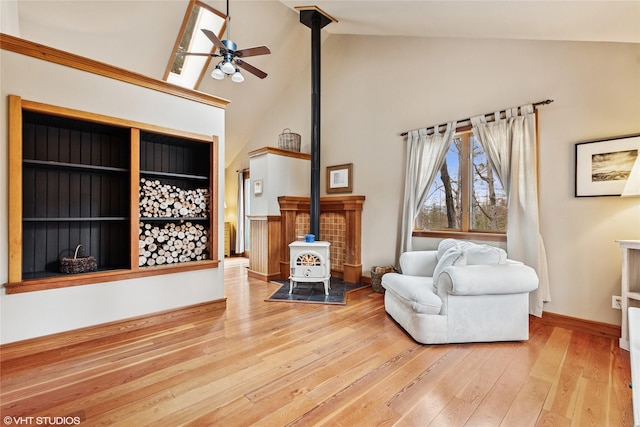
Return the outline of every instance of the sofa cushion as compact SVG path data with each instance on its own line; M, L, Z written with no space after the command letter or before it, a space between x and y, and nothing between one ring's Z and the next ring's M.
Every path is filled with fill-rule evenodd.
M382 278L382 285L386 291L391 293L406 304L410 308L417 313L426 314L439 314L442 302L438 296L434 293L433 280L429 277L411 276L395 273L387 273Z
M432 277L435 268L437 264L436 251L411 251L402 253L399 260L401 272L406 275Z

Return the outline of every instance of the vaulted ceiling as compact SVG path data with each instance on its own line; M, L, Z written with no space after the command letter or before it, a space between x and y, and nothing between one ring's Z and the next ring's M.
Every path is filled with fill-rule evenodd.
M484 38L640 43L640 1L408 1L356 0L350 1L230 0L231 37L241 48L265 44L271 48L271 55L252 58L248 62L270 74L264 81L247 74L244 84L236 84L227 79L219 82L207 76L215 63L211 65L198 90L231 100L227 110L226 132L227 162L234 158L252 135L254 127L267 116L274 101L284 94L289 83L309 66L310 58L310 31L301 24L295 6L317 6L337 20L324 29L324 37L340 34L381 36ZM20 37L160 79L164 73L189 0L138 0L118 1L96 0L18 0L18 12ZM218 10L226 11L226 2L203 0ZM393 52L380 52L380 63L393 59ZM265 145L274 145L274 141L265 141Z

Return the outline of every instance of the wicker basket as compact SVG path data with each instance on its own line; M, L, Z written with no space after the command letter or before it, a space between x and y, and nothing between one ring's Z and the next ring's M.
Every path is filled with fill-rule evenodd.
M292 151L300 152L301 144L301 136L296 133L292 133L289 128L284 129L282 134L279 135L278 142L278 148L287 150Z
M397 272L394 266L390 265L382 267L376 266L372 267L371 272L371 282L373 291L379 293L384 293L385 291L381 284L381 279L384 274L392 272Z
M94 256L88 256L78 257L78 252L82 245L80 244L76 247L73 258L65 257L61 258L60 263L60 271L63 273L72 274L89 272L97 270L97 265L96 260Z

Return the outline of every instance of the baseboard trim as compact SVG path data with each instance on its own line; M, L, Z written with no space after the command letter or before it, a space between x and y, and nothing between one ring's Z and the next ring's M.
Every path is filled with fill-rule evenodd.
M60 349L71 345L75 345L108 337L116 332L129 331L156 326L182 319L186 319L196 314L220 311L222 314L226 308L226 298L222 298L192 305L162 311L90 326L86 327L0 345L0 362L38 353Z
M559 327L615 340L616 344L621 335L621 326L615 325L558 314L544 311L541 318L533 316L529 316L531 320L548 326Z
M263 273L252 270L248 269L250 270L247 270L247 274L249 278L257 279L262 281L269 282L280 279L281 274L280 272L272 273Z

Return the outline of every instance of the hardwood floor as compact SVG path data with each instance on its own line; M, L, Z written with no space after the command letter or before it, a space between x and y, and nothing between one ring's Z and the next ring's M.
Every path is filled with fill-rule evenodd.
M176 426L180 425L261 426L380 426L632 426L629 355L614 340L532 321L529 342L426 346L415 343L384 313L383 296L366 288L349 294L347 306L263 302L277 286L246 277L246 266L234 259L225 270L227 304L215 303L59 336L6 345L1 348L1 414L15 425L76 424L83 426Z

